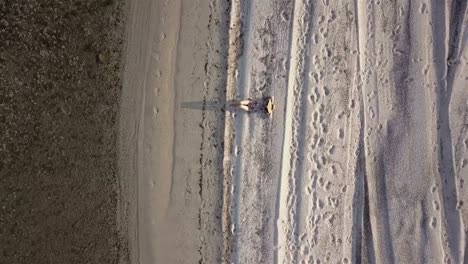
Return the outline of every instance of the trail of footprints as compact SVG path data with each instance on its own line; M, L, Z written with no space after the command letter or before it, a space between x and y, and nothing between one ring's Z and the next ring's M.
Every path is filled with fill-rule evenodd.
M346 68L339 64L340 57L335 55L336 47L331 47L326 38L335 36L331 24L341 16L329 7L329 1L322 0L322 7L317 8L316 14L327 14L315 17L307 11L301 20L306 21L312 19L313 29L301 28L304 39L310 29L310 39L298 44L299 48L305 50L303 60L299 60L298 73L294 90L294 107L299 113L304 100L308 103L306 115L295 113L293 123L289 179L289 191L287 203L289 224L286 231L288 239L289 260L294 263L326 263L337 260L333 255L341 256L343 244L342 229L343 200L348 188L345 183L341 160L335 157L339 153L346 152L344 124L348 114L346 110L339 111L335 106L336 101L333 97L336 91L329 81L330 76L339 76ZM392 62L385 58L384 46L377 44L374 53L368 54L367 59L376 58L375 64L367 61L365 65L373 65L376 67L363 69L362 81L368 81L371 75L380 72L387 72ZM441 213L444 209L438 197L438 187L435 183L431 189L428 220L427 225L439 233ZM457 184L459 196L463 193L464 183L464 175L468 175L468 137L462 140L462 154L457 163ZM369 106L365 109L367 118L374 119L378 117L378 109L373 107L371 102L376 98L375 92L371 89L364 97ZM425 59L414 57L411 62L418 65L423 76L430 74L430 65ZM365 37L371 41L374 37L375 26L370 18L366 27L369 34ZM418 7L419 14L428 15L428 6L423 0ZM389 84L389 79L386 74L381 73L376 76L378 83ZM402 28L399 24L392 31L392 40L401 33ZM383 129L381 125L375 129L370 128L366 132L368 136ZM348 110L356 109L356 102L349 99ZM371 1L366 8L371 10L381 3ZM360 55L352 48L348 48L349 57ZM464 205L461 196L457 202L457 209L461 210ZM401 53L394 40L393 54ZM353 14L347 14L349 22L354 22ZM350 259L342 258L340 263L350 263ZM404 9L399 7L400 16L404 16ZM300 139L302 133L306 135L302 143ZM408 78L406 82L413 82L414 78ZM306 3L306 9L311 10ZM307 91L304 96L303 88ZM342 122L342 126L336 125ZM302 72L305 77L301 77Z
M304 171L293 170L299 177L303 177L301 186L302 190L292 198L291 202L302 204L299 212L290 210L290 219L306 219L293 231L298 236L297 245L292 245L291 249L296 248L298 263L325 263L331 260L331 255L339 252L343 242L340 232L341 220L341 198L348 188L342 183L343 171L339 162L334 161L333 157L337 148L336 143L343 143L345 135L344 128L340 127L331 129L330 124L333 124L333 117L340 121L345 115L344 111L334 116L332 115L333 101L329 99L333 92L332 88L326 85L324 79L325 74L335 74L341 71L333 62L331 67L326 65L333 60L333 52L326 42L310 58L311 70L307 74L308 80L303 82L310 87L297 86L302 89L309 89L311 94L306 94L309 112L304 116L308 121L303 124L307 126L304 133L309 136L305 139L304 153L295 153L292 158L304 157ZM328 30L326 26L321 26L311 33L311 44L316 45L328 36ZM297 137L300 136L298 131L301 123L298 119L301 115L296 115L294 122L296 126L292 147L293 151L298 149ZM328 23L333 22L336 17L334 10L329 13ZM327 18L321 15L318 19L320 26ZM302 91L297 90L294 95L297 100ZM348 259L344 258L341 263L348 263Z

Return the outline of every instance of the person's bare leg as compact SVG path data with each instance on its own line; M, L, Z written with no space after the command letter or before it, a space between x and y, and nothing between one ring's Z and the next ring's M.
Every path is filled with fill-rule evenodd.
M233 101L229 104L232 106L240 106L240 104L241 106L240 101Z
M247 112L249 112L249 107L245 105L240 105L239 107L243 110Z
M248 106L250 104L251 100L247 99L245 100L243 100L239 101L240 105Z

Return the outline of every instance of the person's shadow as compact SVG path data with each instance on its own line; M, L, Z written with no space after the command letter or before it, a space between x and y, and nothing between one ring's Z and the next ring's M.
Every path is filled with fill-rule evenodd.
M189 101L181 103L181 108L185 109L189 109L203 111L219 111L223 113L226 111L242 113L253 115L259 117L263 119L268 118L268 116L265 112L256 110L251 112L246 112L240 109L237 105L238 101L236 100L230 100L227 105L222 101Z
M199 110L214 111L220 111L224 112L226 110L226 106L224 102L220 101L186 101L188 102L183 102L181 103L181 107L187 109Z

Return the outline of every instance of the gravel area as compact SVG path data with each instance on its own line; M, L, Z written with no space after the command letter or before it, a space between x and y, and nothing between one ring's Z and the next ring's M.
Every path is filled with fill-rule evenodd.
M125 2L115 0L84 0L66 1L62 0L18 1L0 0L0 208L0 263L125 263L128 258L125 230L121 230L118 223L119 187L117 156L117 129L122 69L121 59L124 35Z

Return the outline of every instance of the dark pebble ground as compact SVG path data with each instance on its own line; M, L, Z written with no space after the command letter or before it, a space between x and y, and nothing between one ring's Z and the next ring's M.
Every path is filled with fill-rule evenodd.
M26 263L30 264L53 263L125 263L128 258L127 243L118 222L117 211L119 197L117 159L118 114L121 85L125 6L123 1L113 0L0 0L0 263Z

